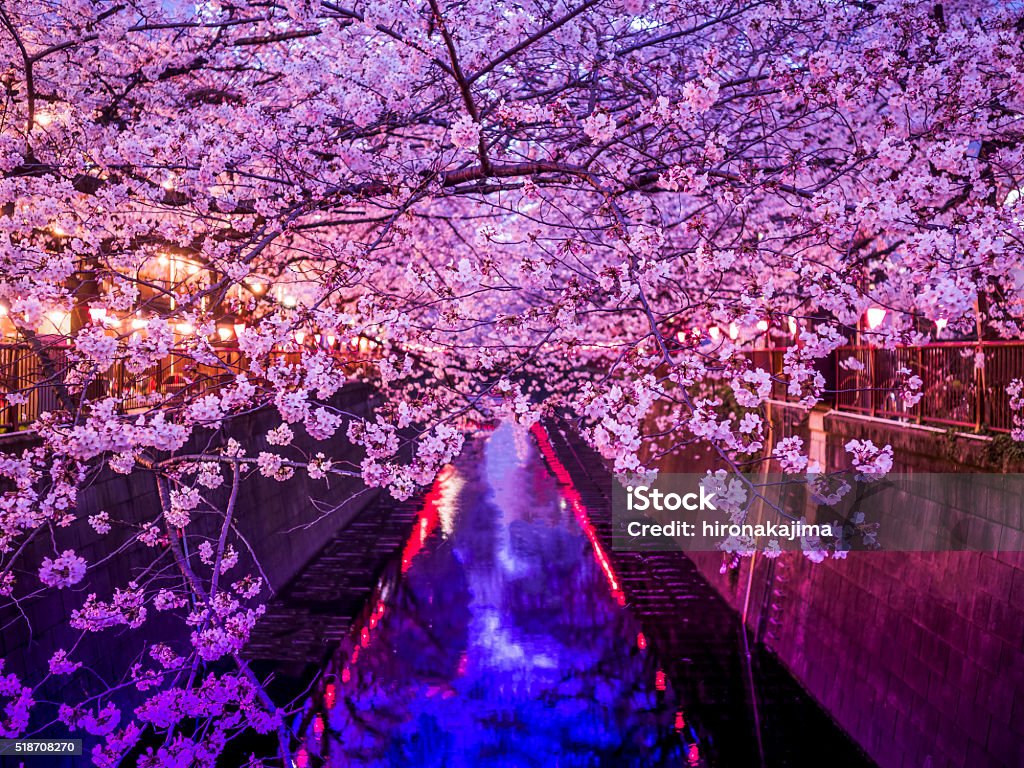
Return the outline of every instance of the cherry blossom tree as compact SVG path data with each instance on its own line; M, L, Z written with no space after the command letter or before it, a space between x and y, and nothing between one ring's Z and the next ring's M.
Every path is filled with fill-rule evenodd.
M143 579L87 598L69 619L85 633L143 626L155 611L178 615L192 638L188 651L160 644L126 682L147 696L135 712L120 712L108 693L50 711L33 696L42 681L0 676L4 736L17 736L52 718L103 738L93 760L111 766L138 744L152 744L140 761L207 764L242 727L279 734L281 760L288 760L287 703L273 701L240 654L266 595L257 573L238 573L237 489L253 472L284 481L299 471L324 479L347 472L403 498L427 482L461 450L465 425L475 420L569 417L622 476L645 476L667 452L705 441L733 468L775 457L792 474L816 470L798 439L773 440L763 408L778 387L808 409L831 394L819 364L852 337L881 346L921 342L935 325L1019 337L1022 308L1020 200L1021 8L994 0L664 0L405 1L276 3L0 1L3 98L0 129L0 300L9 332L35 362L36 377L4 384L8 409L47 392L53 403L36 419L37 445L0 458L6 488L0 506L0 585L8 602L89 583L90 562L57 546L42 562L23 562L27 543L75 525L106 533L117 521L76 515L76 493L100 470L151 475L164 513L136 533L136 546L167 547L176 565L174 585ZM233 441L182 454L194 436L262 406L276 409L281 421L266 438L277 449L254 456ZM385 397L371 421L332 407L333 394L356 377L369 377ZM893 459L886 447L854 440L850 462L865 475L884 474ZM755 365L750 345L788 340L782 373ZM361 445L367 457L356 471L341 467L330 446ZM53 656L48 675L79 674L71 648ZM309 457L291 445L296 429L323 443L323 453ZM218 515L216 536L194 534L196 511ZM922 382L906 368L896 385L911 400ZM887 311L875 329L859 323L868 307ZM222 486L230 500L211 511L207 493Z

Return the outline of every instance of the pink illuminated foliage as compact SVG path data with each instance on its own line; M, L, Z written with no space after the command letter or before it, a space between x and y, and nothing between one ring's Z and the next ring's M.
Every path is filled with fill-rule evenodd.
M0 455L0 594L12 607L55 589L75 606L67 620L83 634L142 629L158 614L181 619L185 643L156 646L101 693L55 707L35 694L51 676L83 676L74 648L61 649L32 680L0 671L0 736L30 735L54 721L99 738L93 761L112 766L139 744L139 765L208 765L243 728L279 735L278 761L291 765L287 702L274 702L241 653L268 593L236 530L238 487L254 474L283 481L303 472L320 481L351 474L404 498L429 482L461 449L466 423L505 417L528 427L551 415L568 416L622 477L645 477L663 456L701 440L734 467L776 456L787 473L804 473L811 462L801 441L773 439L762 409L776 387L809 409L829 393L819 363L850 339L869 306L887 309L877 328L860 325L861 341L881 346L920 342L937 319L950 333L984 327L1009 338L1021 335L1020 199L1023 17L1017 3L820 0L590 0L309 2L4 0L0 5L0 291L5 322L38 360L42 381L5 383L5 407L16 407L49 386L56 403L38 417L33 447ZM78 516L75 495L102 470L151 475L163 513L132 527L107 515ZM128 582L93 588L88 558L56 544L62 530L75 526L130 537L127 546L150 552L153 565ZM128 411L122 393L98 385L115 369L141 376L173 352L183 380L219 383L181 393L149 392ZM264 405L281 415L262 452L193 438ZM355 376L369 377L385 397L371 420L333 408L332 396ZM759 369L743 351L756 339L792 337L781 374ZM891 449L865 442L847 445L855 469L876 476L891 467ZM364 450L362 466L347 468L330 450L353 442ZM920 380L908 369L896 385L907 401L919 396ZM299 431L323 445L310 457L291 443ZM226 362L222 334L236 339L242 356ZM144 703L122 711L115 702L124 688ZM195 271L162 278L168 259ZM26 559L51 540L46 558Z

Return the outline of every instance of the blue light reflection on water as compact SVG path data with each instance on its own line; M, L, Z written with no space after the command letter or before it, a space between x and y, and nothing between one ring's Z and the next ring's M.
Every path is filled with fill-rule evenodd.
M296 764L367 767L576 766L686 766L691 756L676 729L681 719L657 672L635 621L615 598L582 530L527 432L507 425L474 442L441 477L427 500L401 562L401 577L383 584L360 630L339 654L325 676Z

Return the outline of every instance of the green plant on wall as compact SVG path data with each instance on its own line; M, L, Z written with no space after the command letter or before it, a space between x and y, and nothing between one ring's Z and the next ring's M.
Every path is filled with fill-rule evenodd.
M999 434L991 437L982 454L983 460L986 466L998 468L1005 471L1009 466L1024 464L1024 442L1017 441L1007 434Z

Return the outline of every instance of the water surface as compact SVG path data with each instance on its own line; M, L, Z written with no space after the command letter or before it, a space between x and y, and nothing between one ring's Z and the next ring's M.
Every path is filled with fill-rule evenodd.
M300 727L307 735L298 765L467 768L473 766L615 767L701 764L689 728L638 625L627 609L614 573L589 525L580 502L558 486L528 432L506 425L470 443L456 462L441 473L390 576L384 579L358 629L334 658Z

